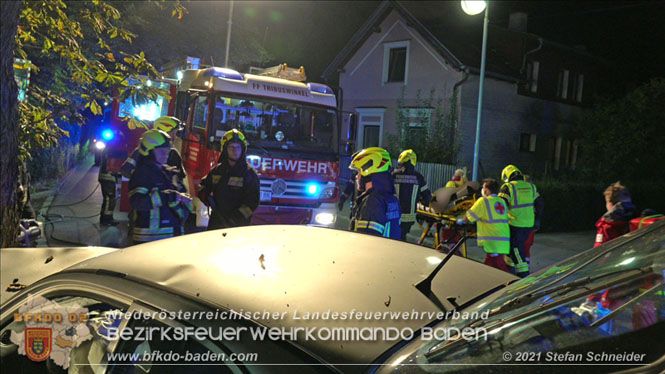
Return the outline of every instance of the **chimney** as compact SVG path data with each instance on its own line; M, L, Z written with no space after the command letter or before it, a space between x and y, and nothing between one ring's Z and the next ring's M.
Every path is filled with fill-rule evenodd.
M511 12L509 18L508 29L515 31L522 32L527 32L527 28L528 14L524 12Z

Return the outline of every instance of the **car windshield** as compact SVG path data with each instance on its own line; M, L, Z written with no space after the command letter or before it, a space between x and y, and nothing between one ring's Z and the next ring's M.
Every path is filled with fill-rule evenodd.
M267 148L302 151L327 152L334 153L337 148L337 120L335 110L328 108L281 101L258 100L221 95L216 95L214 114L212 121L212 126L215 131L223 133L233 128L241 130L247 138L250 145Z
M462 310L466 312L489 316L486 320L470 320L462 313L459 318L443 321L432 327L433 331L447 331L445 335L412 346L411 354L401 355L401 359L431 364L446 363L446 369L453 372L469 370L468 364L505 363L504 352L535 352L573 350L577 347L592 347L609 352L619 339L631 340L643 345L649 344L645 336L658 336L655 330L662 331L665 325L665 299L663 295L663 279L665 275L665 225L655 225L645 232L632 233L605 245L590 250L522 280ZM529 300L503 312L499 308L514 301L516 297ZM457 331L468 333L467 337L459 338ZM550 282L563 277L562 281L549 286ZM534 290L537 297L527 298Z

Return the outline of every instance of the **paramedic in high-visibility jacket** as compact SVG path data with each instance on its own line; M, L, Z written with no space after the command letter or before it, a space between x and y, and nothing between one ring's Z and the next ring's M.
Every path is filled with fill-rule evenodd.
M511 249L508 264L517 276L524 277L529 274L529 264L526 258L525 247L525 243L529 236L535 225L539 226L544 206L544 201L539 195L535 185L525 181L521 172L515 165L508 165L502 171L501 178L506 183L502 186L498 196L505 200L509 208L508 212L510 229Z
M458 220L458 224L470 223L476 222L477 228L477 236L478 246L483 248L486 253L485 264L510 273L504 256L510 253L510 233L508 213L508 208L505 201L497 195L499 191L499 183L494 179L488 178L483 181L482 195L466 213L463 219Z
M223 136L221 143L221 153L217 166L204 177L199 186L198 195L202 202L211 208L211 212L207 230L244 226L250 225L254 211L258 208L260 199L260 181L256 172L248 163L246 159L247 142L244 134L236 129L228 130Z
M131 218L133 226L132 235L133 243L137 244L182 235L183 231L184 218L192 210L191 199L187 194L177 191L178 186L173 181L173 173L165 166L170 149L170 137L161 130L149 130L143 133L139 142L139 150L141 157L129 181L130 197L133 213Z
M349 168L357 171L356 181L358 192L356 203L355 214L351 221L351 230L358 232L395 239L400 239L400 218L401 214L398 200L395 196L394 184L390 173L391 161L389 153L384 149L377 147L371 147L362 150L351 161Z
M401 212L401 240L405 241L408 233L416 220L416 216L417 202L421 202L427 208L432 200L432 194L428 187L424 177L415 169L417 158L416 153L410 149L406 149L400 154L398 160L398 167L391 173L395 184L396 194L399 200Z

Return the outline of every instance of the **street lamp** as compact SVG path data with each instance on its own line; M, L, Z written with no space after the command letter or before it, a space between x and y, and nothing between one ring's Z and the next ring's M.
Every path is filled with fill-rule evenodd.
M480 72L479 88L477 113L476 134L474 146L474 150L473 171L472 180L477 182L478 174L478 168L479 162L478 158L479 150L479 142L481 122L483 93L485 71L488 25L488 9L489 7L486 1L462 0L461 2L461 6L464 12L469 15L474 15L478 14L484 10L485 12L484 16L483 35Z

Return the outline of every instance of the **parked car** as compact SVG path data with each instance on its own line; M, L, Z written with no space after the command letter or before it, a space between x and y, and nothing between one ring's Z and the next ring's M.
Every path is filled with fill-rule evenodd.
M506 361L503 352L542 352L631 351L645 355L639 365L665 359L662 339L665 322L662 291L665 243L665 224L659 223L577 256L520 281L511 275L459 256L451 256L403 242L332 229L302 226L256 226L198 233L122 249L86 248L2 249L1 342L2 372L51 373L69 367L70 372L111 373L216 372L345 372L354 373L487 372L489 363L493 372L534 372L534 366L514 366L515 359ZM52 318L58 310L74 319L55 326L51 356L34 362L35 346L44 356L44 343L29 337L35 327L44 327L44 318ZM488 339L443 337L452 326L486 330ZM619 371L628 367L615 366L583 367L584 371ZM177 339L170 333L197 330L203 335ZM119 331L130 333L120 338Z

